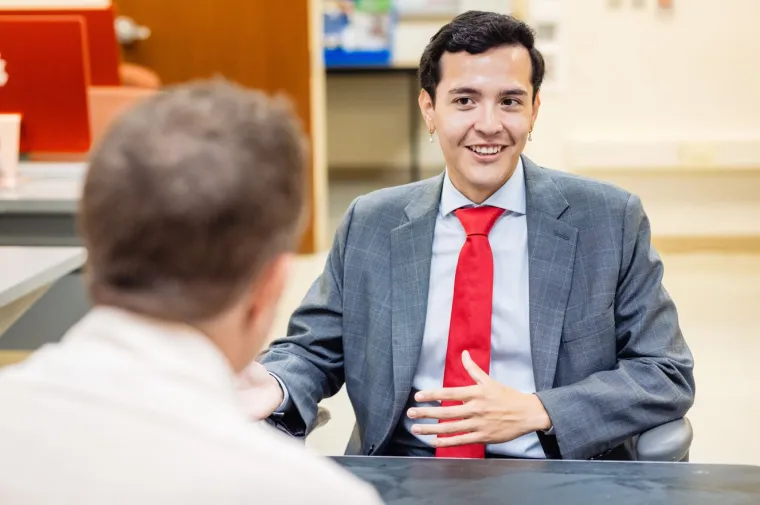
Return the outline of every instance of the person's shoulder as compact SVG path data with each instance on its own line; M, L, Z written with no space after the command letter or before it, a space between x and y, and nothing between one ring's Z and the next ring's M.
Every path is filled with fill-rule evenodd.
M623 188L609 182L577 174L544 167L539 167L543 172L552 179L571 207L581 205L602 205L608 207L624 208L633 194Z
M382 188L360 196L354 202L354 216L360 216L398 216L402 215L409 204L427 196L440 189L442 181L442 175L440 174L435 177L402 185Z
M245 444L245 457L248 461L250 474L262 483L270 483L273 488L272 492L283 503L292 503L303 500L313 504L357 504L378 505L382 503L375 489L352 474L330 459L317 454L303 444L264 424L251 426L250 437ZM298 478L298 486L289 485L293 478Z
M596 179L581 175L543 167L533 167L541 173L537 178L550 180L552 185L556 187L568 206L564 219L578 229L587 229L600 230L625 228L628 214L643 215L643 207L638 197L625 189L609 182Z

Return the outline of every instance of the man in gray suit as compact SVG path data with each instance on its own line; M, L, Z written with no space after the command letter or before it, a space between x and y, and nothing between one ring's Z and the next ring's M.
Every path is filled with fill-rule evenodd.
M683 417L694 401L693 359L680 331L675 307L661 284L664 267L650 244L650 227L639 198L611 185L540 167L521 154L537 119L544 64L529 26L509 16L469 11L442 28L431 40L422 57L420 107L432 137L436 133L447 164L445 172L435 178L362 196L352 203L338 231L325 268L290 321L288 338L277 340L253 367L262 415L295 436L307 434L315 425L318 401L337 393L344 383L356 414L355 440L362 454L453 457L594 458L626 459L631 456L625 442L650 428Z

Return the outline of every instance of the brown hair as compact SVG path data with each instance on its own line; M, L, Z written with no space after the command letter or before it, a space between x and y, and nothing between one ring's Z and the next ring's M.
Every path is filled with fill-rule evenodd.
M172 321L200 321L219 314L237 300L271 260L295 246L303 219L305 138L290 109L283 102L219 79L182 85L144 101L120 117L93 152L80 204L79 227L88 251L87 272L93 301Z

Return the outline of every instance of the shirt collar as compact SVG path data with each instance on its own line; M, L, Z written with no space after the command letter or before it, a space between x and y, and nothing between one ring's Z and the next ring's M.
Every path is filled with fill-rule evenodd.
M498 207L519 214L525 214L526 210L525 181L523 164L521 156L514 172L507 182L485 201L482 205ZM478 206L466 197L458 190L454 186L446 169L443 185L440 204L440 213L445 216L460 208L470 206Z

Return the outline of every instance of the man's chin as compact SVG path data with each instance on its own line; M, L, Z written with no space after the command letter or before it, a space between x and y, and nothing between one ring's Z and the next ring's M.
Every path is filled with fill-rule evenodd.
M490 167L486 168L482 167L473 167L470 172L469 184L481 191L486 190L497 189L507 181L510 173L509 167Z

